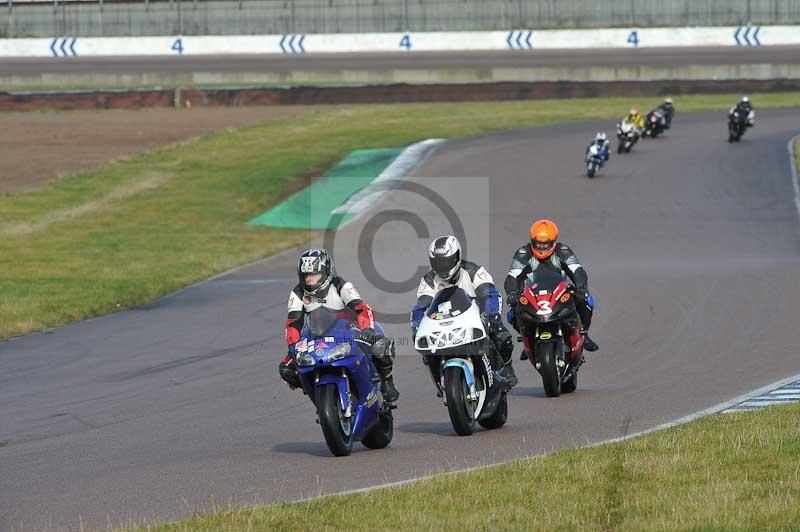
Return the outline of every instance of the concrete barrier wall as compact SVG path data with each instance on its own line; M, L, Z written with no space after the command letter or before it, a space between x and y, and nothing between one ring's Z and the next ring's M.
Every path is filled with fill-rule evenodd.
M81 37L165 35L243 35L305 33L368 33L445 31L566 28L637 26L732 26L750 23L758 25L800 24L800 0L595 0L590 2L577 0L197 0L84 1L80 2L60 1L38 4L8 0L0 5L0 38L47 37L70 35Z
M112 37L86 38L71 36L48 39L0 39L0 57L146 56L161 55L272 54L395 52L481 50L504 50L510 53L522 53L551 48L617 48L730 46L733 50L738 46L800 45L800 26L748 26L742 27L670 28L633 28L582 30L520 30L496 32L453 32L265 35L257 36Z

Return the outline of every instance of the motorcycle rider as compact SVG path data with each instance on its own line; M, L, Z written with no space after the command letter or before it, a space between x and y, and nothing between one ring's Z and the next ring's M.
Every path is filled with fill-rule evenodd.
M752 104L747 96L743 96L736 106L732 108L729 112L729 120L732 118L734 113L738 111L740 115L747 116L747 128L754 126L754 121L755 113Z
M374 320L372 309L363 301L352 283L336 275L333 259L324 249L309 249L300 256L297 268L299 282L290 293L288 301L288 315L286 325L286 339L288 347L288 355L279 363L279 372L283 380L293 389L301 386L295 363L292 356L294 344L299 341L306 314L322 306L335 311L353 322L361 331L358 339L374 346L384 335ZM399 393L393 383L392 370L395 353L394 340L385 339L386 347L381 355L374 354L372 359L381 379L381 392L386 402L395 402L399 397Z
M592 146L597 145L598 153L601 157L604 162L609 160L610 156L608 147L610 143L605 132L601 131L596 134L593 142L587 147L586 152L586 161L588 162L590 158L590 150Z
M669 129L675 112L675 108L673 102L673 98L668 96L664 101L659 107L664 114L666 122L665 129Z
M637 129L641 131L644 127L645 123L644 117L640 113L639 109L635 107L632 107L629 112L627 116L623 119L623 123L629 123L634 125Z
M411 326L414 339L427 308L439 291L454 286L461 288L471 297L477 300L488 336L492 341L501 357L503 365L499 373L512 387L518 383L512 364L513 343L511 335L503 323L501 315L502 299L493 281L492 277L485 268L462 257L460 244L456 236L440 236L431 243L428 254L431 270L422 277L417 293L417 301L411 312Z
M530 242L519 248L514 255L504 285L509 306L512 308L512 314L519 297L520 285L525 276L541 268L550 268L561 272L569 278L573 285L577 312L580 318L582 328L580 332L585 339L584 348L589 351L595 351L600 348L588 335L593 312L594 300L588 289L588 275L571 248L558 240L558 228L554 222L548 219L541 219L534 222L530 229ZM522 360L527 359L527 353L523 352Z

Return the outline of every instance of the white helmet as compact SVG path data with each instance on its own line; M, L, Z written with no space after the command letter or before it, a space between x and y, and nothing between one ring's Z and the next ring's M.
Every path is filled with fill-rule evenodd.
M606 133L601 131L596 134L595 138L595 142L597 143L604 142L608 139Z
M673 104L673 98L668 96L668 97L665 98L665 103L669 104Z
M748 96L743 96L741 100L742 103L749 103L749 101L750 101Z
M429 259L431 267L435 274L441 279L450 283L454 283L461 268L461 247L458 239L454 236L440 236L431 243L429 250Z

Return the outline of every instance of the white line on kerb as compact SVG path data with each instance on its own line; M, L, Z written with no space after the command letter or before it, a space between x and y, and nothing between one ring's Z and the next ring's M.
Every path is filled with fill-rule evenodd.
M356 214L340 226L340 228L355 220L358 216L364 212L386 193L390 191L390 187L384 186L384 183L407 177L415 167L419 165L435 147L444 142L446 139L428 139L409 146L378 176L368 185L351 196L345 203L331 211L331 214Z
M798 161L796 157L794 146L796 141L800 140L800 135L798 135L789 140L787 147L789 153L791 178L795 196L795 205L798 213L798 217L800 221L800 184L798 181Z

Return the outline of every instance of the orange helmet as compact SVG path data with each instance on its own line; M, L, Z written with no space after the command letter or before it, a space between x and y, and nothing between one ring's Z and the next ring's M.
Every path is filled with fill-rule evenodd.
M531 246L531 250L533 254L537 259L542 260L546 259L554 252L558 235L558 229L555 223L548 219L542 219L533 223L530 229Z

